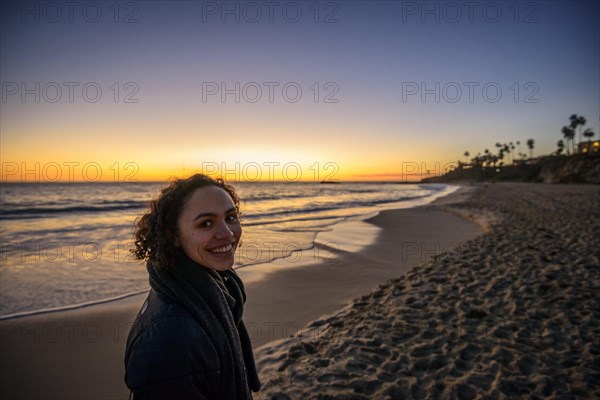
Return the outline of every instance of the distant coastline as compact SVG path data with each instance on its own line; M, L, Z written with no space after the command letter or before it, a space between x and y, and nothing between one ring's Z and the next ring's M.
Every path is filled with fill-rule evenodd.
M420 182L425 183L482 182L532 182L555 183L581 183L600 184L600 153L592 153L588 154L558 155L543 156L538 158L515 161L513 165L507 166L485 166L481 164L467 163L459 163L458 167L440 176L426 178Z

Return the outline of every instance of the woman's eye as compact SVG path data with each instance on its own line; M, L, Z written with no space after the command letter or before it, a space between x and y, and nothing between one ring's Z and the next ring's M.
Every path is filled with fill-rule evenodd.
M206 221L202 221L199 225L200 227L204 227L203 228L212 226L212 221L208 220L204 220Z
M232 214L232 215L227 216L226 220L229 222L234 222L238 220L238 218L236 214Z

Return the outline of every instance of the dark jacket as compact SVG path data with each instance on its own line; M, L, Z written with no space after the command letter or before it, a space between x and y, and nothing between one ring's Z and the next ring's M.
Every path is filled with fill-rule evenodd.
M221 361L218 352L203 327L184 305L160 293L156 289L151 289L146 300L134 322L127 341L125 357L126 374L125 379L127 385L133 392L135 400L168 399L219 399L225 388L219 386L228 384L228 377L221 376ZM245 329L241 323L244 333L239 335L242 342L249 385L254 391L258 390L259 384L253 360L249 361L247 357L252 357L251 348ZM236 298L236 304L243 306L244 299ZM234 292L223 287L227 293ZM225 277L225 281L234 281Z

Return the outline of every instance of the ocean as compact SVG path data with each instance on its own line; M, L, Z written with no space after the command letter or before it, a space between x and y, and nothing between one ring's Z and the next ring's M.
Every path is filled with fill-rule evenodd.
M105 301L142 292L149 288L145 264L134 259L130 252L134 222L145 210L149 201L154 198L166 183L3 183L0 187L0 318ZM243 233L234 268L247 268L290 256L293 252L314 250L316 235L343 221L364 219L385 208L407 208L429 203L435 199L454 191L457 187L440 184L350 183L330 184L287 182L242 182L233 184L242 200L241 206ZM330 243L333 249L337 243Z

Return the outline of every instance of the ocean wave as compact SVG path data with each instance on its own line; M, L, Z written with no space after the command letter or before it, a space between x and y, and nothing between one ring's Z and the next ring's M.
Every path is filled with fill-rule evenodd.
M92 204L88 205L71 205L63 207L50 207L46 206L29 208L29 207L16 208L4 207L0 212L0 219L20 219L41 218L50 216L55 214L74 213L98 213L110 211L121 211L147 208L147 201L106 201L96 203L97 205Z
M431 194L425 194L427 195L409 196L405 196L394 198L358 201L351 201L331 203L325 205L319 204L301 209L290 209L268 212L263 212L255 214L248 214L244 213L244 218L255 218L280 216L328 211L340 209L371 207L379 205L407 201L411 201L431 196Z
M287 199L301 198L305 198L312 197L305 194L290 194L264 195L261 194L257 195L251 195L245 196L242 200L247 202L260 201L271 201Z
M4 197L0 217L2 224L2 233L7 244L0 251L9 262L2 266L12 272L2 276L7 291L3 290L3 297L12 296L15 302L3 302L2 319L92 305L132 295L131 291L145 286L131 284L133 277L139 281L139 268L126 269L124 260L126 249L122 247L110 247L115 240L129 240L132 214L147 207L150 194L157 185L145 185L148 193L134 194L128 185L113 191L105 191L106 186L89 185L82 190L82 186L63 186L60 193L48 191L41 193L36 186L27 186L8 198ZM245 226L256 226L247 232L261 238L275 238L282 243L302 243L303 248L317 245L310 237L324 228L348 219L357 219L395 203L402 207L423 204L447 192L445 185L378 185L356 184L325 186L302 184L289 185L246 185L244 198L247 202L242 221ZM29 251L28 244L40 241L47 243L70 243L80 236L104 245L102 257L92 263L79 253L70 253L57 263L44 253L38 253L39 258L48 257L51 268L41 278L35 264L24 269L20 258L11 256L16 244L19 250ZM116 272L122 275L123 288L103 289L107 278L113 280ZM64 276L69 276L70 292L62 293ZM39 281L52 290L42 294L43 287L38 288ZM14 285L7 285L7 276L12 277ZM97 301L92 297L107 297ZM147 280L144 276L141 282L145 285ZM262 257L257 263L266 262ZM115 297L109 296L127 292Z

